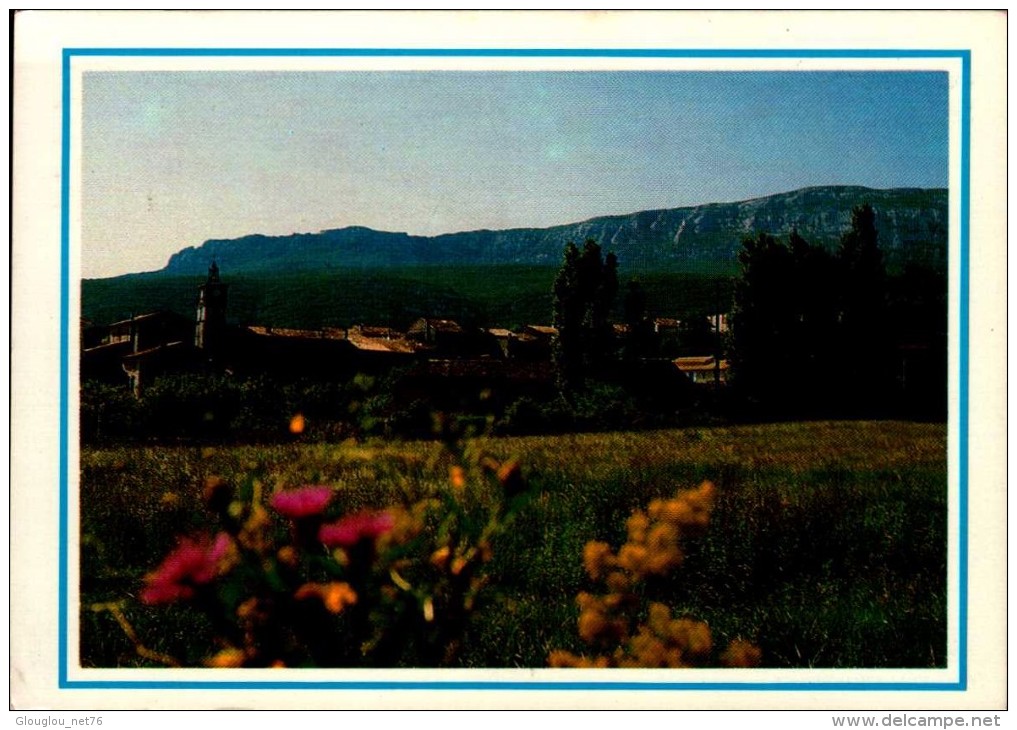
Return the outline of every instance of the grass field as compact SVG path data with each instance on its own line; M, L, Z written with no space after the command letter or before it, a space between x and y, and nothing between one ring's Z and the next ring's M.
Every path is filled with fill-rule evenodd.
M536 495L513 529L495 544L489 568L494 605L475 617L459 662L463 666L544 667L550 649L583 650L576 633L576 592L590 589L580 558L588 540L624 541L624 521L633 509L709 478L718 486L718 500L706 534L687 543L685 565L657 586L673 610L708 622L718 642L742 636L762 648L764 667L942 667L946 660L946 434L944 425L889 422L820 422L627 433L477 440L469 448L518 459ZM447 490L448 466L437 443L300 444L215 449L163 446L84 450L81 457L82 630L81 655L85 666L146 666L110 615L90 610L94 603L127 599L125 613L149 648L196 661L208 647L210 627L181 607L146 607L134 600L143 575L160 561L178 534L214 525L200 498L202 479L215 474L238 486L257 478L266 489L312 483L334 485L345 508L378 507Z

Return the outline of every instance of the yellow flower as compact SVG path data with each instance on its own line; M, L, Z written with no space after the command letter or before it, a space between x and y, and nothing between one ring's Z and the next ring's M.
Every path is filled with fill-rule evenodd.
M762 654L760 649L751 643L741 639L737 639L732 641L725 652L721 655L720 659L721 663L728 667L737 668L737 667L746 668L757 667L760 663Z
M659 636L667 636L671 617L670 609L666 605L656 602L652 602L649 607L648 619L647 624L651 630Z
M668 632L672 641L683 649L684 653L695 658L706 658L712 650L712 635L707 624L689 619L676 619L671 622Z
M242 667L246 658L246 654L243 650L235 648L228 648L222 650L205 661L206 666L217 668L235 668Z
M549 666L555 668L576 667L581 660L581 658L565 650L553 650L549 656L548 661Z
M249 515L237 537L238 540L243 547L262 553L271 547L271 537L269 528L273 525L269 512L259 505L255 504L252 508Z
M606 542L591 541L586 543L583 554L584 567L589 576L595 580L599 580L604 574L609 569L615 565L615 559L610 546Z
M632 585L630 578L626 573L617 570L609 573L605 580L608 589L613 593L626 593L631 589Z
M292 546L288 545L281 547L277 553L277 560L282 564L292 568L297 566L298 562L298 551Z
M637 575L643 574L649 557L649 551L642 545L631 543L626 543L620 550L618 554L618 564L627 570Z
M263 611L258 599L253 597L243 602L237 607L236 612L237 617L242 621L249 622L262 622L267 618L267 614Z
M328 611L334 614L340 613L345 607L356 603L358 598L356 593L347 582L330 582L324 588L322 594L322 599L325 606Z
M319 598L327 610L334 614L340 613L344 608L357 602L357 594L347 582L331 582L326 584L312 583L307 583L298 588L294 597L298 600L305 600L309 598Z
M602 612L595 610L584 610L580 615L578 623L578 631L581 638L588 643L596 640L603 634L607 632L608 626L608 622Z
M658 667L667 666L667 652L664 644L661 640L644 629L631 639L630 646L636 662L634 666L647 667Z
M676 547L678 543L679 534L678 530L674 525L663 522L659 522L652 525L646 536L646 545L652 551L665 551L670 550Z
M430 558L431 564L443 570L448 563L451 553L449 546L445 546L433 552Z
M650 521L646 514L640 510L636 510L628 519L626 523L627 528L628 540L632 542L643 542L645 539L646 531L650 525Z

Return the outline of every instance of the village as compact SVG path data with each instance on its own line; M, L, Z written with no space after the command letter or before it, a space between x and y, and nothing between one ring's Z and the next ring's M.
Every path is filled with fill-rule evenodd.
M261 325L234 325L227 322L229 285L222 277L217 263L210 264L206 281L199 286L194 320L170 311L147 312L104 326L82 321L80 381L96 381L127 388L138 398L156 379L170 374L214 372L244 377L265 374L282 380L300 378L330 381L346 380L358 374L382 375L396 368L412 366L427 380L441 379L443 389L472 382L501 384L536 396L553 384L552 346L558 330L547 324L529 324L514 331L500 327L468 328L451 319L419 318L404 331L386 326L359 324L347 328L293 329ZM728 362L720 354L720 343L729 326L727 313L708 317L712 346L701 352L689 352L683 336L682 321L676 318L656 318L646 323L643 349L660 356L652 358L657 373L665 363L667 375L684 384L719 385L727 382ZM620 353L633 335L630 324L613 324L614 349Z

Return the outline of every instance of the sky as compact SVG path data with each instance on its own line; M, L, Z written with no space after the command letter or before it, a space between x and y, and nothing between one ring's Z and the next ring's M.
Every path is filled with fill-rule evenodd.
M311 232L354 225L426 235L468 230L557 225L604 215L747 199L817 185L861 185L873 188L948 186L947 74L908 72L217 72L92 71L84 74L82 100L82 277L97 278L162 268L171 254L209 239Z

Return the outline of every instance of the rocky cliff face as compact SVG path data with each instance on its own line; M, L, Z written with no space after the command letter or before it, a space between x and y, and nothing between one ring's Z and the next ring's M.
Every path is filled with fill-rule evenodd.
M379 231L358 227L274 237L255 235L229 240L211 240L198 247L189 247L171 256L164 273L202 274L213 257L230 273L362 267L469 264L559 264L564 244L592 238L617 255L621 265L631 269L703 270L734 269L742 239L762 231L785 237L794 227L807 241L835 249L842 233L849 228L852 208L868 202L876 210L880 244L889 265L896 268L910 262L946 266L948 192L943 189L902 189L878 190L860 187L813 187L747 201L638 212L629 215L607 216L555 227L471 231L429 237Z

